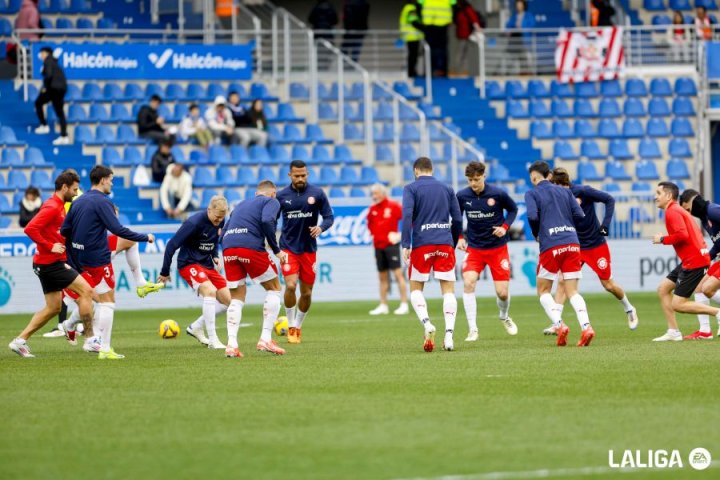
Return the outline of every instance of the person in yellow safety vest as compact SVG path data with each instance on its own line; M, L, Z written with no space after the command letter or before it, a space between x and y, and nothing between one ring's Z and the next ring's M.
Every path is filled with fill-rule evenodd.
M224 29L232 29L232 23L233 9L237 18L238 11L237 6L233 5L235 0L216 0L216 6L215 10L216 16Z
M407 51L407 73L408 77L413 78L417 76L417 65L420 43L424 36L421 30L422 27L421 20L418 10L417 0L408 0L401 12L399 22L402 39L406 45Z
M453 7L456 0L418 0L421 10L422 23L426 41L428 42L431 52L431 63L434 76L447 76L448 56L448 26L452 23L453 17Z

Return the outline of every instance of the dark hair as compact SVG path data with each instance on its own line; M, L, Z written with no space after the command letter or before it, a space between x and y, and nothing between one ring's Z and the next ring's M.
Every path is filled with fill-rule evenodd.
M80 179L79 175L72 169L67 169L60 174L55 180L55 191L60 191L64 185L71 187L75 183L79 183Z
M196 103L191 103L188 110L199 109L199 105Z
M552 170L552 177L551 182L558 185L565 186L570 186L570 179L568 171L564 168L560 167L557 167Z
M413 165L413 168L422 171L433 171L433 165L431 159L427 157L420 157L416 159Z
M114 174L111 169L102 165L97 165L92 168L89 175L91 183L91 185L98 185L103 179L108 177Z
M665 192L670 193L673 200L677 200L679 195L679 190L678 186L674 183L668 181L658 182L658 186L662 188Z
M50 55L51 56L53 56L53 50L49 47L45 46L47 47L42 47L40 50L40 52L44 52Z
M700 195L701 194L697 191L693 189L685 189L679 198L679 203L683 204L684 203L688 202L694 198L695 197Z
M307 166L305 162L301 160L293 160L290 164L290 169L296 168L300 169L302 168L306 168Z
M701 9L705 13L707 13L707 9L706 7L702 5L698 5L697 7L696 5L696 10Z
M259 182L257 186L257 190L268 189L276 189L276 185L270 180L263 180Z
M472 161L466 166L465 171L465 176L469 178L479 175L482 176L486 170L486 166L482 162L476 161Z
M238 91L234 90L233 90L228 93L228 98L233 95L237 95L240 96Z
M543 161L535 161L528 169L528 173L536 172L540 173L543 177L543 178L547 178L551 172L550 167L548 163Z
M24 194L26 196L30 194L35 196L40 197L40 193L39 189L31 185L27 187Z
M159 95L155 94L154 94L150 97L150 101L158 101L156 102L162 103L162 99Z
M262 102L262 99L255 99L251 102L251 106L250 109L253 110L254 110L258 102Z

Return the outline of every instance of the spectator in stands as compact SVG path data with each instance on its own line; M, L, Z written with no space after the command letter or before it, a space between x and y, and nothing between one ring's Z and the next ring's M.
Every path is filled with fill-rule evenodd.
M205 115L205 119L209 128L216 140L225 144L238 143L239 139L235 131L235 124L232 113L227 107L227 103L225 97L221 96L217 96L214 101L214 107L208 109Z
M535 20L533 15L527 11L527 4L525 0L516 0L516 10L506 24L506 29L516 29L510 35L510 41L508 53L517 60L519 70L526 73L529 72L532 61L532 33L527 31L523 32L519 30L527 30L535 27Z
M38 212L42 204L39 191L36 187L30 186L25 191L24 198L20 201L19 224L22 229L33 219Z
M259 139L256 143L263 146L267 146L268 140L268 124L266 116L264 112L263 103L261 99L254 99L248 114L255 134Z
M614 8L609 4L608 0L592 0L591 5L591 26L598 27L609 27L614 26L612 19L616 12Z
M154 154L151 161L152 178L153 182L162 183L166 175L169 165L176 162L171 150L172 146L171 142L164 142L159 145L157 150Z
M368 29L368 19L370 6L366 0L345 0L342 13L344 33L342 47L342 51L354 61L358 61L366 32Z
M471 35L482 30L482 20L472 5L466 0L459 0L456 6L454 16L454 21L456 28L456 36L458 40L458 46L457 50L458 54L456 68L458 74L468 76L467 65L467 56L471 41L470 40Z
M160 199L162 207L169 218L179 218L187 211L192 209L191 203L192 195L192 177L185 169L183 165L179 163L174 163L167 167L167 173L164 178L160 190Z
M680 11L676 10L673 12L672 27L668 31L668 42L670 45L673 61L678 62L684 62L691 59L690 42L690 31L686 28L683 15Z
M697 38L700 40L711 40L713 33L712 21L707 14L707 9L703 6L698 6L696 9L696 16L694 20Z
M233 27L232 22L232 18L234 13L237 22L238 11L238 7L234 4L234 0L216 0L216 5L215 12L219 22L222 27L227 30L231 29Z
M452 22L452 6L456 0L418 0L419 5L421 5L421 16L425 38L430 48L431 54L431 65L433 76L443 77L447 76L448 64L448 30L449 26Z
M15 21L15 29L41 29L40 15L38 7L38 0L23 0L19 11ZM41 35L37 33L23 33L19 35L20 40L25 40L36 41L40 40Z
M173 135L168 130L165 125L165 119L157 113L162 100L160 96L155 94L151 96L149 104L141 107L137 115L138 134L142 138L150 139L157 144L170 141L174 141Z
M55 145L66 145L70 143L67 133L67 124L64 109L64 99L67 89L67 82L64 72L53 55L52 49L48 47L43 47L40 51L40 57L43 62L42 72L43 82L42 90L35 101L35 107L40 126L35 129L35 134L48 134L50 131L44 112L44 104L51 103L60 124L60 136L52 142Z
M315 32L315 39L319 40L323 39L333 43L334 35L331 31L338 22L338 17L334 7L328 0L318 0L316 4L312 9L307 20ZM328 70L331 60L330 53L326 49L322 48L318 50L317 60L318 62L318 68L322 70Z
M188 114L185 116L180 125L180 134L183 139L191 139L195 141L206 149L213 140L213 135L208 128L206 123L200 114L200 110L198 105L194 103L190 105Z
M407 0L403 8L400 15L399 23L402 40L405 42L407 50L407 75L411 78L417 77L417 65L421 42L424 37L422 30L422 25L419 13L417 0Z
M246 147L253 143L263 146L267 146L268 137L264 127L262 130L257 127L257 122L252 119L251 112L241 105L240 100L240 95L234 91L229 93L229 101L227 107L231 111L233 120L235 125L235 134L240 144Z

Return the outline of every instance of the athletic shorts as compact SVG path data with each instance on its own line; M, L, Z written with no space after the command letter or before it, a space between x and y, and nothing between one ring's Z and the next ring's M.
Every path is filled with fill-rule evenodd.
M675 285L674 295L675 295L685 298L691 298L694 294L698 286L708 271L708 267L703 267L695 269L685 270L680 263L666 278L676 284Z
M375 256L377 269L380 273L389 270L395 270L401 268L401 253L399 244L395 244L382 249L375 248Z
M88 282L98 295L102 295L115 289L115 278L112 263L98 267L84 267L83 271L80 275ZM73 300L77 300L78 296L76 293L65 289L65 294Z
M227 279L227 284L229 288L237 288L238 286L245 285L247 275L256 283L262 283L277 277L277 269L275 264L267 252L243 248L230 248L223 251L224 259L225 272Z
M288 261L282 267L283 274L285 277L293 275L298 275L301 282L308 285L314 285L316 278L316 252L307 252L300 254L296 254L287 250L283 250L288 256Z
M580 245L576 244L567 244L553 247L540 253L539 261L537 269L537 277L554 281L558 278L558 273L562 273L563 279L578 279L582 278L581 270L582 266Z
M602 245L589 249L581 249L581 260L582 264L587 264L597 275L600 280L609 280L612 278L611 265L611 258L609 248L607 243L603 243Z
M75 281L79 274L69 265L63 261L58 261L50 264L37 264L33 263L33 270L40 280L43 292L45 294L61 291L66 288Z
M214 269L210 269L198 264L192 264L182 268L178 272L179 274L193 290L197 291L202 283L210 281L217 290L227 287L226 279L218 272Z
M454 248L449 245L426 245L412 249L410 257L409 272L409 279L414 281L427 282L430 278L431 269L434 273L434 278L439 280L456 281L455 268L456 261Z
M108 245L111 252L116 252L117 248L118 241L118 237L115 235L109 235L108 238Z
M493 281L510 281L510 260L507 244L500 247L489 249L481 249L468 247L463 264L462 272L473 272L482 273L486 266L489 266Z
M712 276L718 279L720 279L720 261L716 261L715 263L711 264L707 273L710 276Z

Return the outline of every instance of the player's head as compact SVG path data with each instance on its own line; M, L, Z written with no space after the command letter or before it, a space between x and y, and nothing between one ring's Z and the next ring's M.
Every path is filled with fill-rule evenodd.
M378 182L372 185L370 189L372 199L373 203L378 203L382 201L387 198L387 188L383 184Z
M707 218L707 213L706 213L708 201L705 200L699 192L693 189L686 189L680 196L678 202L681 206L683 208L694 216L703 219Z
M207 211L208 217L212 224L218 227L220 224L227 215L229 209L227 199L220 195L216 195L211 198Z
M550 166L547 162L541 161L537 161L530 165L528 170L529 172L531 182L533 185L537 185L540 182L547 179L551 172Z
M80 180L79 176L73 169L69 169L62 172L55 180L55 194L59 196L64 202L68 202L72 201L74 197L78 195L79 184Z
M477 161L472 161L465 167L465 176L471 189L476 193L484 192L486 179L486 167L484 163Z
M272 181L268 180L263 180L258 183L256 190L256 196L264 196L272 198L276 198L277 189L276 185Z
M49 47L42 47L40 50L39 54L40 58L44 61L48 56L51 57L53 56L53 52L51 48Z
M564 168L560 167L556 167L551 171L551 175L550 179L551 183L561 186L566 187L570 187L571 182L568 171Z
M417 178L421 176L431 176L433 172L433 167L431 159L427 157L419 157L414 163L413 168L415 177Z
M307 186L308 182L308 172L307 167L304 161L300 160L293 160L290 165L289 173L288 174L291 180L292 187L296 190L302 190Z
M91 187L106 194L110 194L112 190L114 173L111 169L102 165L95 165L90 172Z
M661 209L665 209L671 201L677 201L679 194L679 190L677 185L671 182L664 181L659 183L656 189L655 196L655 203L657 207Z

